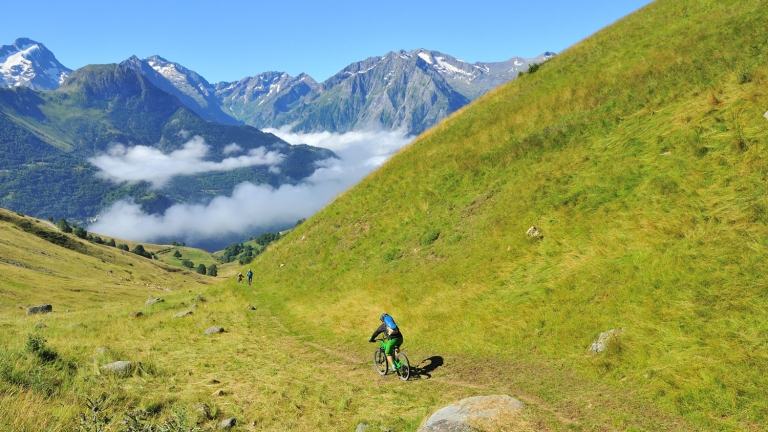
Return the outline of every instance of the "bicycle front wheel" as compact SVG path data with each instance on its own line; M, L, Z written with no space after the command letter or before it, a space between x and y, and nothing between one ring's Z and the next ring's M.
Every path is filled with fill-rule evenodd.
M403 352L399 352L396 357L400 364L400 368L396 370L400 379L406 381L409 379L411 370L409 361L407 357Z
M373 362L375 370L381 375L386 375L388 371L387 359L383 349L379 348L374 351L373 356Z

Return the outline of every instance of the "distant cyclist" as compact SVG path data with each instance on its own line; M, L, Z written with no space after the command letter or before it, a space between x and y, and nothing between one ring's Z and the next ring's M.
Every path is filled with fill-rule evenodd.
M393 357L403 342L403 336L393 318L385 313L380 316L381 325L378 327L369 340L369 342L374 343L377 336L382 333L386 335L385 352L387 359L392 371L396 370Z

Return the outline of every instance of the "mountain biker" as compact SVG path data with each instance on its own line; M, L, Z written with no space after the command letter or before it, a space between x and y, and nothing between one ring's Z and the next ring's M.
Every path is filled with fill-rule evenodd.
M374 343L377 336L382 333L386 336L385 347L385 352L387 359L392 371L396 371L396 368L393 357L403 342L403 337L393 318L385 312L380 317L381 324L372 335L369 340L369 342Z

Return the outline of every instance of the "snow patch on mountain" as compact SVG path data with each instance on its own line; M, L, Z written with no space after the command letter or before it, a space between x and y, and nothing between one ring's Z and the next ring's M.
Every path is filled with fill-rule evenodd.
M43 44L23 38L16 40L14 44L0 47L0 87L26 86L35 90L52 90L59 87L72 71L61 64L49 50Z

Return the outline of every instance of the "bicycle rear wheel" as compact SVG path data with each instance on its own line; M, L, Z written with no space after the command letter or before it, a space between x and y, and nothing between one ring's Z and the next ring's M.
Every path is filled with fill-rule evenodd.
M410 376L410 365L409 361L407 357L403 352L399 352L396 357L400 363L400 367L397 371L398 377L402 380L408 380Z
M373 356L373 363L376 370L380 375L386 375L388 371L388 364L386 356L383 349L379 348L374 351Z

